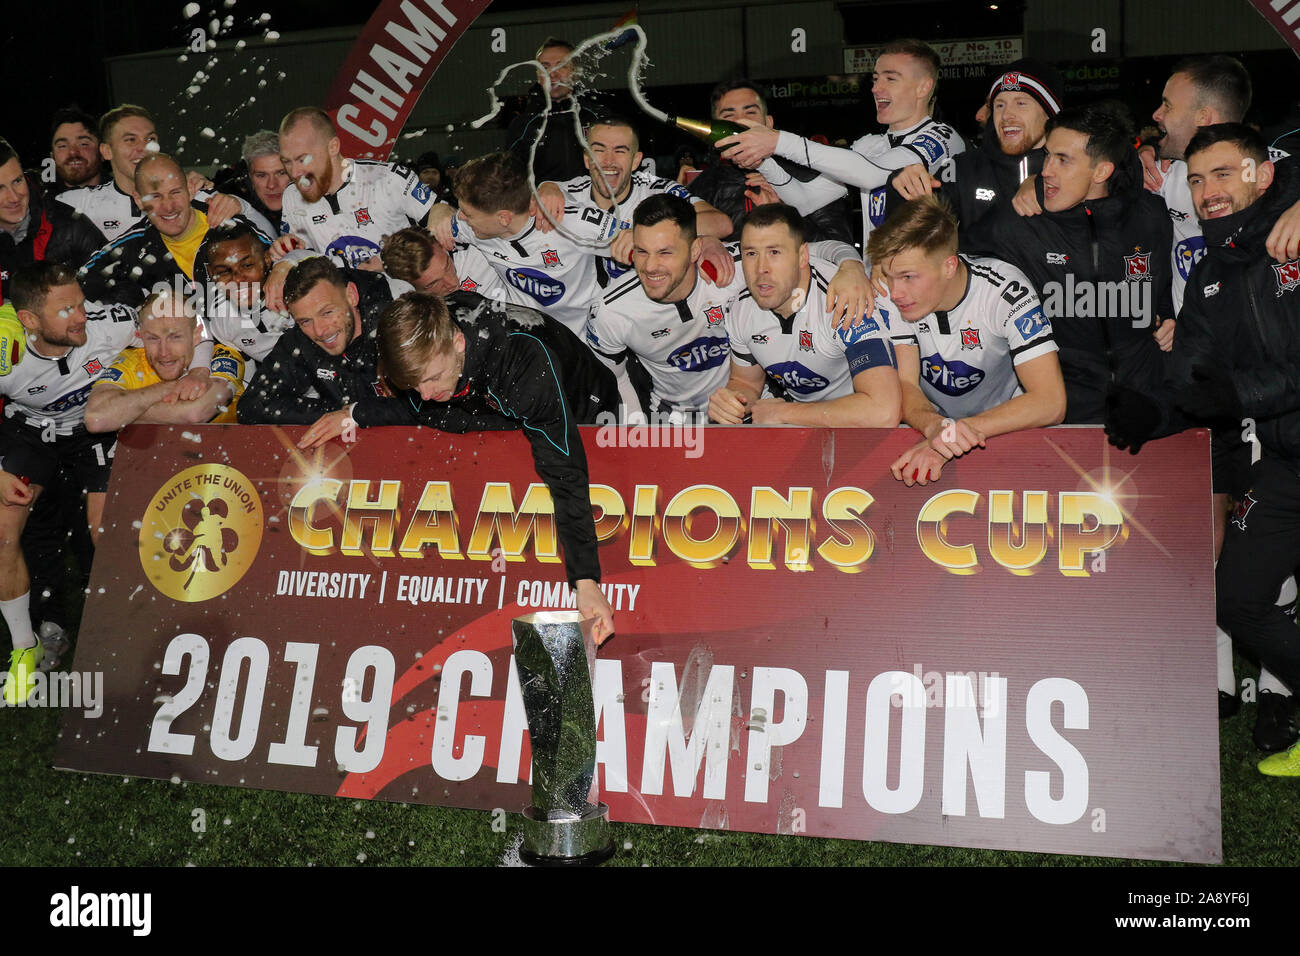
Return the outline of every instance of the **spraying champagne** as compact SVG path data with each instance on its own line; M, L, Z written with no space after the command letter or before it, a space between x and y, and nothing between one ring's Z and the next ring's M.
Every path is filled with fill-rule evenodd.
M748 127L730 121L715 119L711 121L703 121L673 116L667 116L666 121L685 131L711 144L715 144L721 139L746 131Z

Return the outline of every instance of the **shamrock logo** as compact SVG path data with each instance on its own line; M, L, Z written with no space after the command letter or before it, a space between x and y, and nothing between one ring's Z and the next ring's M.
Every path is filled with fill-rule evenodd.
M229 514L228 504L218 497L209 503L194 498L185 505L181 517L182 527L172 528L164 538L164 550L171 555L169 563L172 570L177 572L192 571L183 586L188 589L195 576L202 572L217 572L226 565L229 553L234 551L239 541L237 532L226 524Z

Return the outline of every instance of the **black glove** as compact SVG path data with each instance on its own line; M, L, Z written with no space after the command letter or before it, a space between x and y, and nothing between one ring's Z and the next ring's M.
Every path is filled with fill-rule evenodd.
M1179 389L1175 395L1175 402L1178 408L1192 420L1212 424L1226 424L1235 425L1241 421L1242 411L1236 391L1227 369L1216 365L1195 365L1192 370L1192 384Z
M1105 431L1110 443L1122 450L1127 449L1135 456L1143 444L1152 438L1162 422L1161 411L1154 401L1138 391L1122 386L1112 386L1107 393L1106 400Z

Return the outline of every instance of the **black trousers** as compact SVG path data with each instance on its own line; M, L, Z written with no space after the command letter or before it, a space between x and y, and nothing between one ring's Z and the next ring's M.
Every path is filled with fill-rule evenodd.
M1218 622L1240 646L1286 684L1295 693L1300 693L1300 629L1275 602L1282 583L1300 564L1300 475L1294 465L1265 456L1253 468L1251 489L1229 519L1216 577Z

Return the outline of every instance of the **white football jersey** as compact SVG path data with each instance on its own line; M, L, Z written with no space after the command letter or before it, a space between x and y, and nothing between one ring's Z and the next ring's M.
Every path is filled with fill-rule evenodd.
M48 358L29 346L21 360L7 376L0 378L0 393L6 397L5 415L33 428L44 430L51 429L56 435L69 436L84 423L85 405L89 397L92 383L135 338L135 311L127 306L86 301L86 344L74 347L61 357Z
M511 238L480 239L464 222L453 218L453 237L476 247L499 274L505 283L529 298L523 303L560 321L581 338L590 309L600 298L606 279L597 268L597 260L617 228L617 221L612 214L593 207L566 206L561 230L541 233L531 217L522 232Z
M1158 193L1165 201L1172 222L1173 232L1172 255L1172 294L1175 313L1181 311L1186 282L1194 266L1204 256L1206 247L1187 181L1187 166L1183 160L1173 160L1164 178Z
M927 117L909 130L866 135L860 138L848 150L818 143L785 131L780 133L775 155L815 170L834 181L859 188L863 220L863 247L864 251L872 229L884 221L887 183L892 172L909 165L923 163L931 172L966 149L964 140L952 127ZM758 167L784 201L795 206L805 215L838 197L838 187L832 188L819 177L806 183L792 178L770 157Z
M666 193L685 199L696 206L704 200L692 194L684 187L672 180L658 178L651 173L639 168L631 173L629 195L610 212L616 212L618 221L617 228L622 230L631 228L633 214L642 201L652 196ZM593 192L593 181L591 176L579 176L558 185L565 194L566 204L578 207L598 207ZM610 279L615 279L632 269L630 265L623 265L609 257L601 257L600 264Z
M73 207L91 220L111 243L146 218L132 197L119 189L114 179L110 179L107 183L65 191L55 198ZM250 220L267 235L274 235L275 231L263 215L243 199L239 199L241 214ZM195 199L209 203L214 193L200 189L195 195Z
M834 331L825 309L826 286L837 268L824 260L811 258L810 284L800 309L786 319L756 304L748 290L741 294L727 321L732 361L744 366L760 365L766 373L775 393L804 403L839 398L853 393L853 376L874 367L894 367L894 352L889 338L890 324L901 322L893 306L877 307L872 316L846 331Z
M651 412L678 413L689 417L706 415L709 398L716 389L725 385L729 377L728 317L746 284L738 262L732 283L717 287L694 273L694 287L685 299L672 303L655 302L646 295L634 270L617 281L593 308L587 330L587 341L598 353L617 361L626 350L636 355L651 377ZM728 250L738 257L736 244L730 244Z
M143 218L143 214L131 196L121 191L114 179L110 178L107 182L96 186L83 187L62 192L56 198L89 218L104 235L106 240L111 242L127 231Z
M343 159L342 183L336 191L308 205L295 185L285 190L283 197L281 234L297 236L310 248L328 255L344 266L354 268L373 257L379 256L382 239L413 224L423 224L434 203L432 192L412 171L397 165L369 160Z
M506 282L483 253L476 246L458 242L450 254L458 278L460 291L475 292L496 302L518 305L530 308L536 308L536 300L522 290Z
M1014 366L1057 350L1050 323L1030 280L1016 267L1004 261L991 258L961 256L968 270L967 288L961 301L953 310L932 313L917 322L897 321L892 326L893 345L919 348L920 388L941 413L955 419L976 415L1022 393Z
M257 363L264 360L283 333L295 325L292 317L269 310L260 302L251 310L242 309L219 290L211 292L212 304L204 316L207 332L218 342L236 350L245 356L245 382L251 381Z

